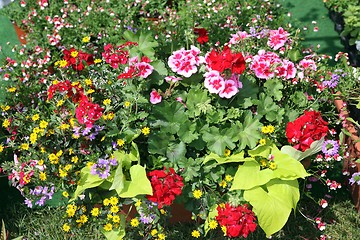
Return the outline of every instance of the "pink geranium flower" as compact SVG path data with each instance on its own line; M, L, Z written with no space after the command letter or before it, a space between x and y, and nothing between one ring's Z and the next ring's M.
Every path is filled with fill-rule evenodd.
M190 76L198 71L197 66L204 62L204 58L200 56L199 57L200 51L197 47L193 46L192 45L190 50L186 50L183 48L174 52L173 53L169 58L168 60L168 64L172 71L176 72L178 74L186 77L190 77Z
M281 27L279 27L278 30L270 30L269 33L269 38L267 43L269 47L274 48L272 49L277 50L285 45L287 38L289 35L290 34Z
M214 70L207 72L204 74L205 78L204 85L209 91L210 93L214 93L218 94L220 92L224 90L225 86L225 82L223 78L224 77L221 77L219 72Z
M161 102L162 101L162 97L156 90L152 90L152 92L150 94L150 102L153 104L157 104Z

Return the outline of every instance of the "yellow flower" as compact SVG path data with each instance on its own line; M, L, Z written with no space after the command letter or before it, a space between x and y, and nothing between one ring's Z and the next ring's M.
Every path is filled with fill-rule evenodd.
M141 203L141 200L137 200L137 202L135 204L136 207L140 207Z
M34 144L37 140L37 134L35 133L31 133L30 136L30 140L31 144Z
M76 58L78 55L78 51L74 50L76 51L72 51L70 55L72 56L70 57Z
M55 85L59 83L59 80L56 80L52 81L52 84Z
M21 149L24 150L28 150L29 148L29 144L28 143L25 143L21 144Z
M225 181L227 182L231 182L233 179L234 178L230 175L228 173L225 177Z
M90 89L86 91L87 94L91 94L95 92L95 90L94 89Z
M267 126L268 130L268 133L273 133L275 129L275 127L271 125L269 125Z
M99 208L95 207L91 210L91 215L95 217L97 217L100 213L100 212Z
M44 147L41 147L40 150L41 153L45 153L46 151Z
M5 119L2 124L2 125L4 128L8 128L10 125L10 121L7 119Z
M128 108L129 106L130 108L131 103L129 101L125 101L124 103L124 107Z
M165 240L166 239L166 235L162 233L159 233L158 236L158 238L156 239L161 240Z
M212 229L216 229L218 225L217 221L213 220L212 219L209 223L209 228Z
M62 192L62 197L63 195L66 199L67 198L69 197L69 193L67 191L63 191L65 192Z
M160 209L160 213L163 215L167 213L166 212L164 209Z
M3 111L7 111L11 108L10 107L9 105L4 106L3 104L1 107Z
M106 223L108 224L104 225L103 229L106 231L111 231L112 229L112 224L110 223Z
M58 164L59 160L59 159L54 153L50 153L52 154L48 155L48 158L51 164Z
M59 128L64 131L65 130L70 128L70 125L68 124L62 123L64 124L61 124Z
M103 61L100 59L95 59L94 62L95 64L100 63Z
M146 136L150 134L150 128L148 127L143 127L141 130L142 133Z
M153 237L158 233L158 230L156 229L152 229L150 233Z
M131 218L130 225L133 227L137 227L139 224L139 220L137 218L133 218L132 220Z
M16 88L14 87L9 88L7 89L9 93L10 92L15 92L16 90Z
M261 129L262 133L266 134L269 133L268 127L267 126L263 126Z
M78 157L77 156L73 156L71 159L71 163L72 162L76 164L78 161Z
M61 151L60 149L56 154L57 157L60 157L63 153L62 149Z
M68 171L72 168L72 165L70 164L66 164L64 168L67 172Z
M56 105L58 107L62 106L64 103L64 99L63 101L62 99L58 101Z
M276 163L272 161L273 162L269 162L269 167L271 170L275 170L277 168L277 164Z
M105 106L110 104L111 102L111 100L109 99L105 99L103 102L103 103Z
M107 116L108 120L112 120L114 118L115 114L112 112L108 113Z
M45 181L47 178L46 173L44 172L40 172L39 174L39 178L41 181Z
M229 157L231 153L231 150L227 149L224 150L224 155L225 157Z
M68 223L64 223L62 227L63 231L68 232L70 231L70 227Z
M79 219L76 220L77 223L79 223L83 224L87 222L88 221L88 217L85 215L81 215Z
M225 188L226 188L227 184L225 180L222 180L219 185L220 187Z
M266 144L266 139L263 139L263 138L259 140L259 144L263 146L264 145Z
M63 178L65 178L68 174L69 173L61 168L59 168L59 176Z
M103 201L104 206L109 206L110 202L111 201L107 198L106 197Z
M4 147L1 143L0 145L0 152L3 152L4 148Z
M193 230L191 234L193 236L191 237L198 238L199 238L201 234L200 233L198 230Z
M200 199L202 195L202 194L201 190L197 189L196 188L193 192L193 197L196 199Z
M125 142L123 139L118 139L117 142L118 146L120 147L124 146Z
M95 164L92 162L87 162L86 166L90 168L93 167L91 166ZM106 207L107 205L105 205L105 203L104 204ZM105 201L105 199L103 200ZM109 206L109 203L108 204Z
M44 129L47 128L48 124L48 122L44 120L41 120L40 125L39 123L40 128Z
M113 206L117 205L119 201L117 197L114 196L110 198L110 204Z
M119 212L119 207L117 206L112 206L110 209L110 210L112 213L116 213Z
M88 43L90 41L90 37L88 36L86 36L82 38L82 42L84 43Z
M107 214L107 219L110 220L114 217L113 216L112 214Z
M35 121L37 121L39 118L40 120L40 118L39 114L36 114L32 116L32 120Z
M68 62L67 61L63 59L64 60L60 60L56 62L55 61L55 66L60 66L58 67L63 68L67 66Z
M76 209L72 208L68 208L66 211L68 217L73 217L75 215Z
M114 217L113 215L112 221L115 223L120 223L120 216L119 215L115 215Z
M227 232L226 226L221 226L221 230L223 231L224 235L225 237Z
M261 159L260 162L261 167L266 167L267 165L267 160L265 159Z

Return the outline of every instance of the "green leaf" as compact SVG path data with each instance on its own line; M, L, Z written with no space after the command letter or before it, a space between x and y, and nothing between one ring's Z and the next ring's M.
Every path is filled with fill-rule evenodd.
M282 90L284 87L281 81L282 80L276 79L269 79L264 83L265 91L268 96L275 97L273 98L277 101L280 101L283 95L282 94Z
M217 210L218 205L216 204L215 204L210 207L208 215L205 221L204 227L205 231L205 236L206 236L210 229L209 224L211 220L214 220L218 213Z
M148 178L147 177L146 172L144 167L140 165L133 165L130 169L130 173L131 181L125 181L124 183L124 187L119 196L123 198L129 198L134 197L138 195L151 195L152 193L152 187L150 182Z
M165 65L162 61L158 60L154 61L153 60L150 64L154 67L155 71L159 73L157 74L164 76L168 75L168 72Z
M170 135L166 133L162 132L157 132L155 133L150 135L148 142L148 150L150 154L160 154L164 156L166 156L166 152L169 144L171 141L175 139L173 135Z
M301 59L301 52L297 49L293 49L288 52L288 57L291 61L296 62Z
M258 141L261 137L260 131L259 130L262 126L258 119L252 117L252 113L249 110L246 115L243 123L237 122L239 129L238 137L239 141L239 150L245 149L246 147L247 146L251 148L251 149L255 147L256 146Z
M284 114L284 110L279 107L273 100L270 96L265 95L265 93L261 93L257 105L257 111L260 116L265 116L265 117L268 121L272 122L276 120L279 122L281 122L282 116Z
M210 151L214 152L218 155L223 155L226 147L230 149L234 149L236 145L234 143L231 137L228 136L219 132L219 129L213 126L214 127L210 127L209 131L204 133L202 137L205 142L206 142L208 147Z
M206 111L207 108L211 108L214 107L210 104L211 100L208 95L208 92L200 88L200 84L196 86L192 86L187 95L186 104L188 111L188 115L191 117L195 117L200 116L202 112Z
M264 231L268 237L282 229L286 223L292 210L296 208L296 205L300 197L299 188L297 180L286 180L274 179L267 184L265 189L261 187L258 187L244 191L244 197L250 204L253 208L253 210L257 217L260 226Z
M179 132L177 133L181 141L185 143L190 143L199 137L199 133L196 132L196 123L193 123L189 121L185 121L180 127Z
M175 163L179 161L181 159L185 158L186 150L186 146L184 142L181 142L177 144L173 143L170 143L167 149L166 154L167 158L172 162Z
M91 167L87 166L83 168L82 169L80 173L80 179L76 189L73 196L70 201L74 200L82 193L87 189L88 189L99 186L100 185L105 181L105 179L101 179L98 175L94 175L90 173L90 168Z
M303 152L296 149L292 146L287 145L283 146L282 145L281 152L282 152L286 154L299 161L300 161L321 151L323 143L324 143L324 137L319 140L315 141L312 144L311 142L310 148L306 150Z
M124 181L125 179L123 173L121 161L120 161L117 168L115 172L114 178L112 184L109 189L111 192L111 190L115 190L118 194L120 194L124 188Z
M118 229L114 229L110 231L106 231L103 229L102 228L102 232L106 238L106 239L111 240L122 240L125 236L126 234L125 229L126 223L125 216L123 215L121 215L120 225Z
M237 154L234 154L228 157L222 157L214 153L209 153L211 154L207 155L203 161L203 164L205 164L210 161L213 160L214 160L219 164L221 164L233 162L242 162L247 160L244 157L244 153L243 151Z
M234 177L231 189L229 190L244 190L253 188L257 186L261 186L265 184L270 181L273 177L274 176L274 172L270 169L268 169L260 170L260 166L259 164L255 159L249 158L250 160L245 162L243 165L240 165Z

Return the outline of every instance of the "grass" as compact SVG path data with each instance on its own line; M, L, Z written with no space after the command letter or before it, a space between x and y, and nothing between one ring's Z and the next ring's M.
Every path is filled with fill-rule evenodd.
M319 239L320 234L325 234L331 237L332 240L355 240L360 239L360 233L359 229L360 223L360 215L355 209L347 194L338 197L332 201L329 207L319 212L316 204L305 199L300 201L296 214L292 213L289 218L289 220L282 230L272 236L272 239L287 240L312 240ZM105 239L99 230L88 224L86 231L83 231L76 236L65 236L61 228L62 224L62 219L65 212L64 207L47 207L33 210L27 208L19 203L17 203L12 206L7 208L5 212L7 217L4 219L6 228L10 233L11 239L21 236L28 238L26 239L46 240L50 239L55 240L73 239L86 240L100 240ZM166 239L173 240L188 240L192 238L191 233L196 227L194 222L188 223L177 223L166 227ZM303 216L304 215L315 217L320 214L324 220L328 223L326 228L323 233L319 231L314 223ZM206 239L219 240L226 239L220 231L210 231L207 236L199 239ZM247 239L252 240L266 239L265 235L259 227L255 232L249 235ZM126 240L131 240L142 239L138 234L137 229L127 229L127 233ZM299 213L303 211L303 215Z

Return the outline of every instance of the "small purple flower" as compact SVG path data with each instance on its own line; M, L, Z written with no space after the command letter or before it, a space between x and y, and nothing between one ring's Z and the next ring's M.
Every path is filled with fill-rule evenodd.
M92 128L91 127L87 127L82 131L82 135L85 136L87 136L90 132Z
M26 198L24 202L27 207L32 208L33 206L32 201L31 200Z
M94 175L98 175L100 178L105 179L110 176L110 161L105 159L99 158L97 163L92 166L90 172L90 173Z
M352 186L353 185L356 183L358 185L360 185L360 172L356 172L356 174L355 172L349 180L349 182Z
M332 80L324 81L323 80L323 85L326 87L331 88L335 88L339 82L340 78L340 75L336 74L332 74L331 79Z
M325 154L330 155L328 156L333 156L337 154L339 149L339 145L337 141L333 140L326 140L323 144L322 148L322 152Z

